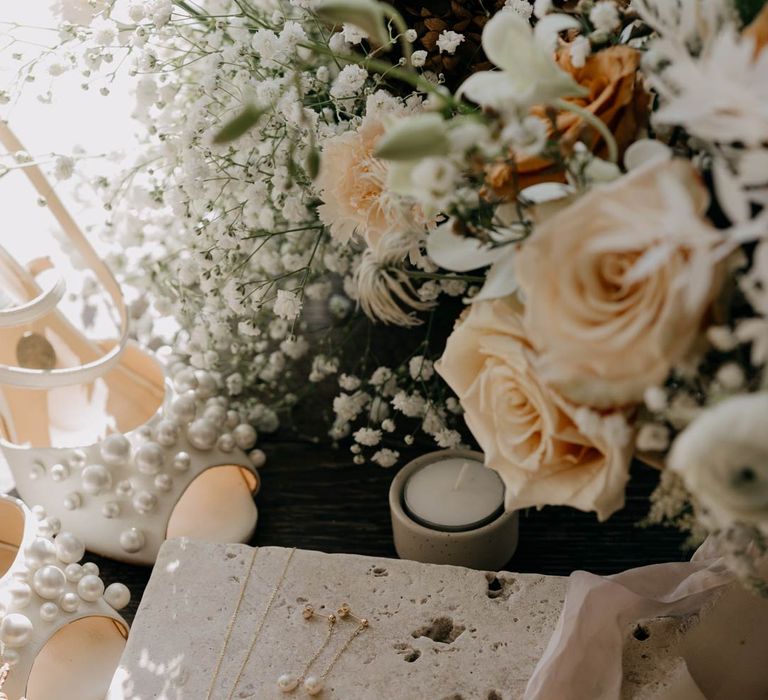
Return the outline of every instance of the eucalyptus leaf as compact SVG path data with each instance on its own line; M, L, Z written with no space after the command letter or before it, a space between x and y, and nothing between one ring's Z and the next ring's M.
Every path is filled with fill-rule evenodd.
M241 137L251 129L268 110L252 104L244 108L244 110L225 124L213 139L213 143L217 144L221 144L229 142Z

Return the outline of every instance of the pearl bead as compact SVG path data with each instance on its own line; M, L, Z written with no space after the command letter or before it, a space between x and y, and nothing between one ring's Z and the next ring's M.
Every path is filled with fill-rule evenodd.
M240 414L234 410L229 410L226 414L226 419L225 424L227 429L231 431L238 425L240 424L241 420Z
M84 573L81 564L74 563L68 564L65 568L65 575L68 581L75 583L83 577Z
M125 464L130 457L131 451L131 445L128 439L123 435L119 433L115 433L106 437L101 443L99 448L101 457L107 465L117 466Z
M158 443L152 442L147 442L138 449L135 456L135 462L138 469L141 473L152 475L156 474L160 471L164 464L164 453L163 449Z
M188 470L191 464L191 458L187 452L183 452L183 451L176 454L173 461L173 465L174 469L180 472L184 472Z
M264 451L260 449L255 449L250 451L248 455L253 465L256 469L263 467L266 463L266 455Z
M32 570L36 569L48 563L53 563L56 558L56 552L54 544L48 539L41 537L37 537L24 548L25 564Z
M121 583L113 583L108 586L104 592L104 599L110 606L116 610L120 610L126 607L130 601L130 592L127 586Z
M43 477L45 473L45 469L41 464L34 463L27 473L29 480L36 481Z
M68 461L69 466L74 469L82 469L86 465L87 457L86 453L82 450L75 450L69 458Z
M27 607L31 601L32 595L32 588L26 583L18 581L15 581L9 584L8 591L11 597L11 607L18 609L22 609Z
M70 510L75 510L80 507L82 502L82 498L79 493L75 492L70 492L65 498L63 504L65 509Z
M157 499L155 495L148 491L139 491L134 496L132 500L132 504L137 513L146 514L154 510L157 504Z
M148 425L143 425L135 431L136 435L138 436L141 441L147 441L151 439L152 433L151 429Z
M39 614L41 619L46 622L52 622L57 618L59 613L59 609L56 603L50 602L46 602L41 605Z
M81 579L77 585L77 592L82 599L87 602L94 602L103 596L105 590L103 581L97 576L89 574Z
M124 551L128 553L136 553L144 547L145 543L145 536L141 531L135 528L131 528L124 531L120 534L119 542Z
M20 654L16 650L10 649L5 649L2 654L2 661L8 664L8 666L13 667L18 664L20 658Z
M102 514L105 518L112 519L117 518L120 514L121 509L119 503L115 501L109 501L103 505L101 510Z
M108 491L112 485L112 477L110 471L106 466L98 464L94 464L85 467L81 474L81 478L83 487L86 492L92 495L96 495Z
M35 572L33 579L33 587L35 591L40 597L48 600L52 600L58 598L63 593L66 582L66 578L64 572L58 567L51 565L46 565Z
M310 675L305 679L304 684L304 688L309 695L313 696L317 695L323 691L324 687L324 682L319 676Z
M223 433L219 438L217 442L217 446L222 452L229 453L233 451L235 447L235 440L233 436L229 433Z
M171 420L161 420L157 425L155 432L155 438L158 444L164 447L171 447L175 445L178 439L178 428Z
M186 395L186 394L176 398L172 403L170 408L173 418L179 422L185 424L194 420L196 414L197 406L194 396Z
M64 612L73 613L79 609L81 601L78 595L72 592L65 592L59 600L59 606Z
M298 679L288 674L284 674L279 677L277 681L277 685L280 691L284 693L287 693L295 690L299 683Z
M59 519L54 517L48 518L41 521L38 526L38 534L47 538L51 538L59 532L61 527L61 523Z
M98 565L92 562L87 562L82 565L82 570L84 575L90 575L99 576L100 571Z
M215 444L218 436L218 432L216 427L212 422L205 418L199 419L192 422L188 429L188 438L190 443L196 448L203 451L211 450Z
M256 444L257 436L256 430L250 425L245 423L240 423L233 431L233 436L238 447L243 450L249 450Z
M76 536L69 532L61 532L54 541L57 557L66 564L78 562L84 556L85 550L84 543Z
M226 420L226 410L221 406L212 405L204 410L203 417L213 424L218 429L222 428Z
M123 480L117 483L116 492L120 495L126 496L130 495L133 491L133 487L130 481L126 480Z
M55 481L58 482L62 481L66 479L70 476L70 468L64 464L58 463L51 466L50 471L51 478Z
M179 394L194 390L198 388L198 381L195 375L195 370L191 368L186 368L174 374L173 381L174 387Z
M16 648L24 646L31 638L33 631L33 626L31 621L24 615L16 613L11 613L5 617L0 625L0 638L5 645L11 648Z
M47 512L43 506L36 505L31 508L32 513L38 521L41 521L47 517Z
M197 395L202 399L207 399L215 395L218 389L218 383L211 373L204 370L198 370L194 372L197 382Z
M155 477L154 484L157 489L162 492L167 492L171 490L173 485L172 477L167 474L160 474Z
M12 576L15 580L20 581L24 583L29 583L31 579L31 575L29 570L25 568L20 569L13 570Z

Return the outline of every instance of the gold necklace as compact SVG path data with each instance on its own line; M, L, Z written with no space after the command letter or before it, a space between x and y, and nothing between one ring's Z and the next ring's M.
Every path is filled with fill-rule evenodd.
M259 548L254 548L247 572L240 589L238 600L226 630L224 643L219 655L206 696L206 700L211 700L214 687L222 666L234 627L241 608L252 573ZM228 700L232 698L245 668L251 656L254 647L285 578L296 548L292 548L286 560L280 577L272 591L253 636L246 656L241 666L231 690L227 696Z

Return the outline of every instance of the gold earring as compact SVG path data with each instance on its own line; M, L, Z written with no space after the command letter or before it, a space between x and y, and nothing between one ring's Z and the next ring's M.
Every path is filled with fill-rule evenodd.
M318 678L313 675L307 675L312 667L332 638L337 621L337 616L333 613L326 615L317 613L312 605L306 604L302 611L302 615L305 620L309 621L317 617L325 618L328 623L327 633L321 645L306 664L303 671L298 677L287 673L280 675L277 681L277 685L280 691L287 693L292 692L303 682L306 691L311 695L317 695L322 689L322 684L317 688Z

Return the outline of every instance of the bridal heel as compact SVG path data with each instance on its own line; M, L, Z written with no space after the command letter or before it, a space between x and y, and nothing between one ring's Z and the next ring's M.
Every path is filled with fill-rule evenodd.
M26 502L39 503L93 552L132 563L152 564L163 541L169 537L187 536L218 542L245 542L253 535L258 515L253 499L260 478L246 452L255 445L256 433L229 404L215 374L189 367L172 355L156 356L128 339L128 317L118 284L68 214L36 165L23 168L70 242L109 295L117 312L118 340L93 342L65 318L57 305L63 294L63 285L46 259L38 259L25 268L0 248L0 288L4 302L0 312L0 448L11 469L20 495ZM10 152L23 150L13 134L0 121L0 140Z

